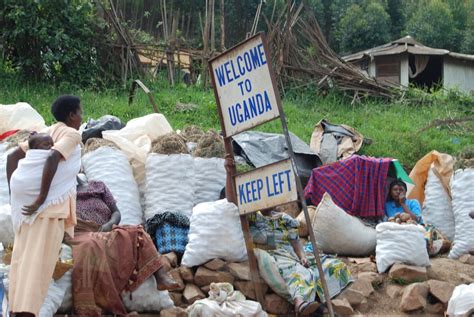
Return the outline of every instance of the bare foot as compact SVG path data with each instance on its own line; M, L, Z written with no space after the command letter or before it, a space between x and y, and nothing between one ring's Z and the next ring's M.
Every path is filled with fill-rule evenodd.
M180 288L180 285L174 279L170 277L163 267L154 273L154 274L157 284L157 288L159 291L170 290L174 290Z

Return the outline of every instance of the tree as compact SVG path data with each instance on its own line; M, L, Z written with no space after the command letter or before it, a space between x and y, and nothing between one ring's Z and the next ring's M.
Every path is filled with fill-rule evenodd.
M470 0L468 6L467 5L468 11L467 9L468 14L466 18L466 26L463 35L463 39L461 48L461 52L469 54L474 54L474 0Z
M412 36L417 40L425 45L437 48L442 48L452 50L456 50L459 46L456 35L458 31L454 22L452 13L448 5L439 0L433 0L426 6L420 6L417 11L408 22L405 29L406 33Z
M386 43L390 40L390 17L386 11L382 3L378 1L369 1L366 5L362 7L358 4L354 4L349 7L337 27L338 38L340 43L340 49L341 53L346 54Z
M391 20L391 35L393 39L401 37L402 35L401 33L404 27L405 23L405 17L403 11L403 0L388 0L387 5L387 10Z

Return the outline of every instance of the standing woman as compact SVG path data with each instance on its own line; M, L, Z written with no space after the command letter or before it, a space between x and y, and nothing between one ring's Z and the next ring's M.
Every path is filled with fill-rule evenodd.
M21 177L14 172L17 168L19 161L27 155L28 147L27 143L22 144L7 157L7 177L10 188L12 205L12 217L15 229L15 238L11 264L9 296L10 311L16 316L38 316L52 278L65 232L73 236L76 223L76 176L80 168L80 149L81 137L78 131L82 120L82 109L79 98L75 96L59 96L52 105L51 111L57 122L45 131L52 137L54 144L49 153L44 166L38 166L42 171L41 181L21 182ZM29 192L25 191L25 185L29 188Z

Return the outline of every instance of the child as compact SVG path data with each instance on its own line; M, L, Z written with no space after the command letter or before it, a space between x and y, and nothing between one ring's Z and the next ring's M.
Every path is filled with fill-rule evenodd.
M31 134L28 140L28 143L29 149L34 150L49 150L53 147L54 143L52 137L49 135L44 133L41 133L37 134Z

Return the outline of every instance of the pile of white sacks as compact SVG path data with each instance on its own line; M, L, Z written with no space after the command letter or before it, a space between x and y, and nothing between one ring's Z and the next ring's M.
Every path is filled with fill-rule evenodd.
M223 158L201 158L186 154L165 155L150 153L151 141L161 135L173 132L165 117L159 114L154 114L132 120L122 130L103 132L104 139L112 141L121 149L102 147L83 155L82 160L83 171L89 180L103 181L113 194L122 215L121 224L139 225L158 213L169 211L182 213L190 218L190 242L183 257L188 266L198 265L216 257L230 261L245 261L247 257L237 207L224 200L219 200L220 192L225 185L226 177ZM146 312L156 312L174 306L167 291L161 292L156 290L155 280L152 276L140 286L131 296L123 294L124 303L129 311ZM40 315L49 316L58 311L63 313L72 312L72 289L71 272L67 272L60 280L52 281ZM2 143L0 147L0 229L0 240L5 245L13 243L14 235L11 225L11 215L5 169L8 144ZM61 257L66 259L72 256L69 248L64 245ZM8 273L4 283L8 285Z

